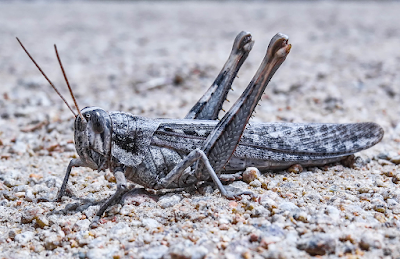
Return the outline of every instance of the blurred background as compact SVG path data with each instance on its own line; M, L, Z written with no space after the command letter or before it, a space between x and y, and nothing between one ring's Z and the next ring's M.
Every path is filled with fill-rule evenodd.
M65 139L72 139L72 115L25 54L14 37L19 38L68 100L72 104L54 52L53 43L57 45L67 73L81 109L86 106L100 106L107 110L120 110L143 116L156 117L182 118L212 83L229 55L235 36L242 30L251 32L255 41L253 49L233 85L234 90L228 98L232 103L247 86L261 61L270 40L276 32L287 33L293 46L289 56L271 82L256 114L255 121L331 122L348 122L373 121L382 125L386 130L387 150L398 152L398 142L390 141L400 139L400 91L398 70L400 55L397 49L400 42L399 14L400 4L395 2L328 2L324 1L302 2L295 1L273 2L249 2L167 1L163 2L109 1L9 2L0 2L0 81L1 137L5 143L17 137L20 129L45 121L65 127ZM229 108L229 102L224 107Z

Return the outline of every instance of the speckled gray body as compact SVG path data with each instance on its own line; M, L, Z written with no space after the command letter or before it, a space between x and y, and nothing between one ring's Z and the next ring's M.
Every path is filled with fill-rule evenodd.
M372 146L379 142L383 134L382 128L374 123L334 124L310 123L305 124L293 123L254 123L246 128L233 155L221 173L242 170L250 166L255 166L261 170L286 168L294 164L301 164L305 166L311 166L322 165L340 160L347 156ZM112 146L111 150L114 163L125 165L125 178L151 189L173 169L175 165L196 148L202 148L206 139L217 123L216 121L200 120L149 119L121 112L111 112L110 116L113 122ZM192 167L175 182L169 188L185 187L193 183L193 174L194 168Z

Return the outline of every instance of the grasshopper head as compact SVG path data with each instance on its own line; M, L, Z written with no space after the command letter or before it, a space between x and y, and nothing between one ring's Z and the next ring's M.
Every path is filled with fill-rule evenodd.
M82 161L90 168L99 170L104 170L108 168L111 146L111 140L112 126L110 117L108 113L102 109L97 107L87 107L81 110L82 116L76 116L75 123L75 129L74 134L76 150Z

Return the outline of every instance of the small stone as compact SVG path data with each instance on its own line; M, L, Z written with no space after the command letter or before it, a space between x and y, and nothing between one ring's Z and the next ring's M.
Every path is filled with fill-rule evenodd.
M259 240L259 236L257 234L253 233L252 233L249 238L250 242L257 242Z
M379 153L376 157L376 159L380 159L389 160L390 158L389 159L389 154L386 152L383 152Z
M27 231L20 234L17 234L14 239L17 242L21 244L26 244L33 239L33 238L35 234L36 233L29 231Z
M72 229L74 230L72 231L79 231L88 230L91 223L90 220L86 219L82 220L78 220L75 224Z
M57 248L58 247L62 246L62 237L57 235L56 233L50 233L49 236L46 237L44 241L44 246L46 250L53 250Z
M245 259L251 259L252 258L251 253L248 249L247 251L245 251L240 255Z
M393 176L392 181L393 183L398 184L400 183L400 174L397 174Z
M14 240L16 235L17 235L16 231L14 230L10 230L8 234L8 237L12 240Z
M160 223L159 223L155 220L151 218L146 218L142 219L142 222L143 226L149 229L151 229L156 228L160 226Z
M259 205L255 207L254 207L253 211L251 213L251 217L255 218L256 217L264 217L264 218L269 216L270 215L270 211L265 208L264 206Z
M104 176L105 179L109 182L116 183L116 179L113 173L112 173L108 171L107 171Z
M386 200L387 205L390 207L396 206L398 203L395 199L392 199L390 198Z
M235 201L230 201L229 203L229 207L232 208L236 208L238 205L239 204Z
M13 201L17 199L17 198L13 192L7 191L3 191L3 195L5 199L6 198L8 200Z
M400 155L396 156L395 156L391 158L390 159L391 162L397 165L400 164Z
M18 198L24 198L25 196L25 192L17 192L13 194Z
M256 179L254 180L248 184L251 186L257 188L257 187L261 187L261 182L258 180Z
M378 161L377 161L380 165L384 166L388 165L392 165L394 164L390 161L382 159L378 159Z
M40 208L34 207L29 207L25 208L21 216L21 222L22 224L26 224L30 223L35 219L40 218L38 217L43 216L44 210Z
M400 205L395 205L392 209L392 213L397 215L400 214Z
M369 193L370 189L369 187L363 186L359 188L358 191L360 194L367 193Z
M364 236L363 234L359 243L360 248L366 251L368 251L372 248L375 249L379 249L382 247L382 243L381 239L379 235L375 235L371 233L365 233Z
M253 181L260 178L260 174L259 170L255 167L248 167L243 173L243 181L247 183L251 183Z
M288 172L298 174L302 172L303 171L303 167L299 164L294 164L296 165L293 165L288 168Z
M192 246L188 247L183 244L184 243L180 243L170 247L169 252L170 257L174 259L184 259L188 258L195 259L203 259L207 255L208 251L205 247L201 246Z
M124 205L121 209L119 213L122 215L126 216L130 215L134 215L133 214L135 210L135 206L131 205Z
M375 181L375 185L379 187L388 187L386 185L382 180L378 179Z
M374 205L373 209L378 212L383 213L385 213L386 212L386 208L385 204L377 204L375 205Z
M165 209L166 208L171 207L179 203L181 200L182 199L180 195L176 194L172 194L170 195L166 195L159 199L161 200L157 201L161 208Z
M301 212L296 214L293 216L295 220L300 221L306 223L308 222L308 216L306 212L305 211L301 211Z
M329 234L318 233L307 238L303 236L301 241L297 244L297 248L305 251L312 256L322 255L334 253L335 252L336 242Z
M263 237L260 242L260 246L266 249L270 248L269 247L269 245L283 241L282 240L282 238L277 236L266 236L268 237Z
M70 239L70 244L71 248L75 248L79 247L79 245L77 241L73 239L71 241Z
M93 218L99 210L100 208L99 204L98 206L90 206L85 210L83 211L84 215L88 218Z
M39 253L45 250L45 247L41 245L36 244L34 248L34 252Z
M356 242L356 240L354 234L350 233L351 234L344 234L341 236L339 238L340 241L343 242L349 241L350 243L355 244Z
M227 224L221 224L219 227L220 230L229 230L229 225Z
M138 258L148 259L157 258L163 258L168 251L168 247L164 245L157 245L159 246L151 247L150 247L138 255Z
M31 189L27 189L25 193L25 201L32 202L35 198L35 196L33 194Z
M39 174L38 174L33 173L29 175L29 178L32 178L36 180L39 180L43 178L43 175Z
M40 216L36 218L36 224L41 228L45 228L43 227L49 226L49 222L47 218L43 215Z
M385 171L383 172L382 173L382 174L388 177L392 177L396 174L392 171Z
M269 182L267 188L268 190L272 190L275 191L275 190L278 186L279 182L277 180L273 180Z
M382 223L386 222L386 218L384 214L382 213L375 213L374 218L378 220L378 221Z
M19 140L13 145L12 145L9 151L11 153L21 155L25 153L26 153L27 149L27 144L22 141L19 141Z
M127 224L123 222L120 222L118 223L108 231L108 233L113 239L117 239L118 237L125 236L130 233L132 232L130 228Z
M268 195L263 195L260 199L260 204L266 208L267 209L271 211L273 211L271 210L278 207L278 206L276 202L272 199L267 196Z
M241 215L236 214L234 217L232 222L233 224L242 223L246 221L246 219Z
M290 202L283 202L279 204L278 209L282 211L288 211L290 214L292 216L301 212L300 208L294 204Z

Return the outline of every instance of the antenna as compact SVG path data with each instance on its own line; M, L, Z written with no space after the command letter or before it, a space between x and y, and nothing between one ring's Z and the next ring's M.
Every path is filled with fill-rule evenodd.
M76 107L78 111L79 116L80 116L83 121L86 121L80 111L79 107L77 103L71 87L68 80L64 69L59 55L57 49L56 45L54 43L54 46L56 54L58 60L64 77L69 90L72 98Z
M77 115L75 113L66 101L64 97L61 94L50 80L42 70L29 53L18 38L17 36L16 38L17 40L28 56L36 66L38 69L49 83L56 92L61 98L74 115L76 117Z

